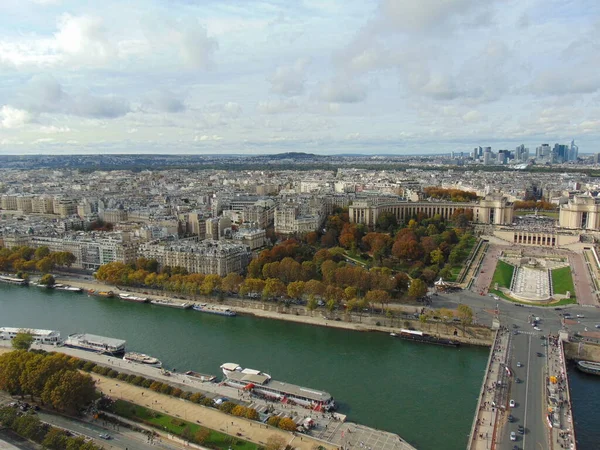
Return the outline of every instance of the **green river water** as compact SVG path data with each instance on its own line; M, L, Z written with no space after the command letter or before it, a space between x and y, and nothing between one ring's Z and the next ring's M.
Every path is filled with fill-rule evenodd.
M270 373L275 379L330 392L339 404L339 412L348 415L348 420L396 433L421 450L463 450L466 446L489 349L464 346L458 349L413 343L394 339L384 333L347 331L251 317L222 317L189 310L178 310L146 304L134 304L115 299L103 299L80 294L0 284L0 326L58 329L63 336L76 332L85 332L128 340L128 350L144 352L159 358L166 367L221 375L219 367L223 362L231 362Z

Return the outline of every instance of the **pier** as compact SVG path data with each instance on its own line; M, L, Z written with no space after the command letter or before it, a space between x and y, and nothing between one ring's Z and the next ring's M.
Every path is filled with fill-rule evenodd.
M509 358L510 348L510 333L505 330L498 330L491 348L485 375L478 400L477 408L469 438L467 450L485 450L495 448L497 439L497 428L500 416L504 416L506 410L509 370L507 363Z

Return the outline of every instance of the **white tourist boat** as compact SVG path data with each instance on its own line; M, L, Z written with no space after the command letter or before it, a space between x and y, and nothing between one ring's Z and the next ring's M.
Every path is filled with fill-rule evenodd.
M126 341L118 339L89 334L84 334L78 333L69 335L67 339L64 341L63 345L68 347L80 349L88 351L92 351L104 354L116 356L123 356L125 352Z
M0 339L7 340L12 339L19 333L26 333L31 334L35 342L43 344L56 345L60 340L60 332L53 330L36 329L28 328L4 327L0 327Z
M150 356L146 354L134 352L126 352L123 357L123 360L127 361L151 366L159 368L162 367L161 361L154 357Z
M336 406L334 399L329 393L299 386L274 380L269 374L253 369L243 368L235 363L225 363L220 366L225 377L224 384L239 389L251 392L256 395L285 403L298 404L319 411L327 411L334 410Z

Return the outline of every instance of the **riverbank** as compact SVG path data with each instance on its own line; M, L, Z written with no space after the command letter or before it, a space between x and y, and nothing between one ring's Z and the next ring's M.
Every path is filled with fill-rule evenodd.
M220 301L215 298L206 297L200 300L187 298L179 300L167 295L142 294L151 299L168 299L174 302L184 302L200 303L211 302L226 305L237 313L247 315L269 319L288 321L310 325L366 332L397 333L400 328L409 328L421 331L443 338L447 338L469 345L490 346L493 339L493 333L490 328L479 326L466 326L463 333L463 327L455 324L446 324L433 322L423 323L418 320L403 318L391 318L380 316L352 314L333 312L329 312L324 309L318 309L312 312L301 306L296 305L287 307L280 304L263 302L254 300L243 300L233 297L225 297ZM92 280L83 280L71 278L61 278L56 282L79 287L85 290L104 291L111 290L117 295L121 293L130 293L135 290L125 290ZM398 310L412 314L420 311L421 307L401 305L396 305Z

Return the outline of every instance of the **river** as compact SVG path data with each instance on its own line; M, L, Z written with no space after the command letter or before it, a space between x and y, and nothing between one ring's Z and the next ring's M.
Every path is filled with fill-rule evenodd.
M220 375L219 366L225 362L233 362L270 373L275 379L330 392L340 405L339 412L348 415L349 420L396 433L421 450L463 450L466 446L488 355L488 349L476 347L447 348L414 343L394 339L383 333L349 331L252 317L224 317L145 304L128 303L118 299L103 299L82 294L0 284L0 326L57 329L64 335L76 332L84 332L125 339L128 343L128 349L147 353L161 359L166 367L180 371L191 370Z
M577 446L578 450L597 450L600 446L600 415L599 411L600 399L600 376L583 373L576 368L574 363L568 365L569 382L577 442Z

